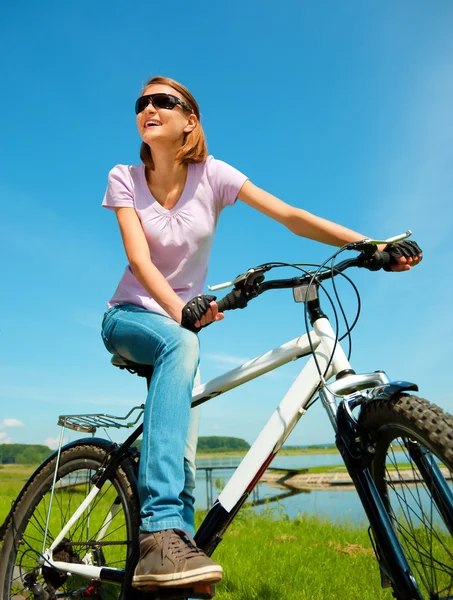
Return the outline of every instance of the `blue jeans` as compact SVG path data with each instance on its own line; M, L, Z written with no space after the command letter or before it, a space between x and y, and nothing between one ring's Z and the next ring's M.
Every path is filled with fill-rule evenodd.
M183 328L172 319L131 304L113 306L105 313L102 325L102 336L105 346L110 352L137 363L154 365L154 370L145 406L143 437L138 482L141 510L141 530L150 532L173 528L184 529L194 534L194 511L195 459L199 414L197 409L190 409L194 382L199 363L199 343L197 335Z

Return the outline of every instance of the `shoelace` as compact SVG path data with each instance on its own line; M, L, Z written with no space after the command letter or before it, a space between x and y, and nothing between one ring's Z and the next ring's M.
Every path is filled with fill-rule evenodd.
M167 555L168 550L171 548L176 558L181 559L188 558L201 552L201 550L197 548L196 544L192 536L186 531L179 529L169 529L165 531L163 540L161 560L164 565L164 560Z

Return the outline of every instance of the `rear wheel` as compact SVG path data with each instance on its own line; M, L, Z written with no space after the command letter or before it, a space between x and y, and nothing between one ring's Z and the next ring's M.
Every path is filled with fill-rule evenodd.
M371 402L363 405L359 422L369 433L375 446L375 454L371 469L373 477L398 536L410 567L420 590L421 598L435 600L453 598L453 416L443 412L440 408L420 398L408 395L401 395L393 398Z
M82 577L61 572L42 564L42 549L49 548L55 538L87 495L92 486L91 478L101 466L107 450L96 445L82 444L62 450L48 525L47 537L44 541L48 511L51 501L51 492L56 463L56 457L35 474L16 509L5 537L0 559L0 588L2 600L17 600L41 598L61 598L88 597L106 600L124 598L127 582L123 586L108 582L92 581ZM53 558L61 561L130 570L137 549L138 537L139 509L131 485L131 474L120 467L104 485L89 507L72 527L54 551Z

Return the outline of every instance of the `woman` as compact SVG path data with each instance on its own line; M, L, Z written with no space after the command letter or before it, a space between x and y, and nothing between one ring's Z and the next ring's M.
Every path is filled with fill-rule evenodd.
M103 205L115 211L129 264L109 305L103 323L102 336L108 350L134 362L154 365L154 372L146 402L139 479L141 510L140 556L132 584L141 588L148 585L175 586L198 582L216 582L222 577L222 568L197 548L192 538L194 523L194 463L199 414L189 409L199 358L198 329L224 318L212 297L202 295L213 238L220 212L238 199L279 222L298 235L336 246L359 240L364 236L287 204L252 184L246 176L227 164L208 155L197 102L184 86L168 78L154 77L146 85L136 104L137 125L142 141L140 156L143 164L132 166L118 165L112 169ZM404 242L395 255L394 271L408 270L421 260L421 251L414 242Z

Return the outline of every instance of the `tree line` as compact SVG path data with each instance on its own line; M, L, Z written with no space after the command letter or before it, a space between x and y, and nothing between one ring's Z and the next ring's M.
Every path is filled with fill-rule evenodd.
M49 456L53 451L45 445L27 444L0 444L0 464L39 464ZM241 450L248 450L250 446L246 441L240 438L223 436L200 436L198 442L198 451L203 452L224 452ZM141 440L139 440L134 444L140 449L141 447Z
M198 439L197 452L210 452L212 453L219 452L217 453L241 450L247 450L251 447L246 441L240 438L224 436L200 436ZM133 444L140 450L141 448L142 440L140 439Z
M50 448L44 445L24 444L0 444L0 464L39 464L53 452Z
M248 450L251 446L243 439L234 437L220 436L199 436L197 450L201 452L220 452L240 450Z

